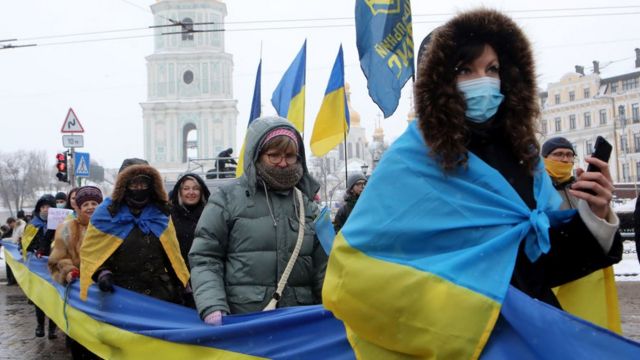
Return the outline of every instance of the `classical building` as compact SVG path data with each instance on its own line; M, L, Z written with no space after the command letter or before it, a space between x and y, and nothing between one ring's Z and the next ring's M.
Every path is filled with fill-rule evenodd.
M580 167L586 168L585 156L591 154L597 136L602 136L614 146L609 164L614 183L636 183L640 179L640 49L635 48L635 57L601 64L598 60L594 62L590 73L585 73L585 66L576 66L574 72L567 73L557 82L549 84L546 90L540 94L542 110L540 119L541 143L550 137L561 136L567 138L575 147Z
M232 55L225 52L224 32L218 31L224 27L224 19L227 13L226 6L222 1L210 0L160 0L151 6L155 23L154 53L147 57L148 91L147 101L143 103L144 157L168 178L186 170L188 158L211 158L227 147L236 148L236 132L237 102L233 98L232 76L233 64Z

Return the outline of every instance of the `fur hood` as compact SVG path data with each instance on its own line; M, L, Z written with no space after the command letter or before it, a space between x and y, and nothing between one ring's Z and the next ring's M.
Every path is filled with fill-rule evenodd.
M422 42L419 53L414 94L418 124L427 143L435 154L445 158L444 162L466 164L466 147L469 142L469 122L465 120L465 101L461 92L457 89L455 60L460 46L472 41L484 42L492 46L498 55L500 64L501 92L505 97L493 121L499 125L512 141L513 150L520 159L529 162L536 158L539 146L535 140L535 131L534 124L539 112L533 55L529 41L516 23L507 16L494 10L480 9L459 14L444 25L436 29ZM439 144L437 140L449 142L449 144ZM531 146L537 148L534 155Z
M145 175L151 178L151 187L152 192L151 197L151 203L156 204L160 210L168 214L168 198L161 176L157 170L151 166L143 164L129 166L119 173L111 196L112 201L109 210L112 215L116 214L119 207L124 201L127 184L130 180L139 175Z

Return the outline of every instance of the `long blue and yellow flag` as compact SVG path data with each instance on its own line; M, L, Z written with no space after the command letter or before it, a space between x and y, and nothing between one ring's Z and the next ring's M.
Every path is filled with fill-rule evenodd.
M279 116L286 118L293 123L297 130L302 133L304 132L305 94L306 70L306 39L301 49L283 76L273 93L271 101Z
M262 59L260 59L255 81L253 99L252 97L252 102L249 119L247 127L257 118L261 117L261 71ZM236 178L242 176L243 172L243 168L245 145L246 141L243 141L242 147L238 156L238 160L236 168Z
M80 249L80 266L83 270L80 275L81 299L86 300L89 286L93 283L92 276L102 265L118 248L125 240L134 227L138 226L144 234L151 233L159 238L161 244L177 276L183 285L186 286L190 275L180 251L174 226L170 218L154 206L146 206L138 217L133 217L126 204L122 204L116 214L112 216L109 211L109 207L112 203L112 198L106 198L96 209L92 216Z
M348 340L343 323L320 305L285 308L264 312L223 317L223 325L218 327L206 325L200 320L195 310L162 301L117 287L113 293L103 293L93 286L89 290L87 302L80 300L78 282L73 282L67 289L50 278L46 258L38 259L29 253L27 261L22 261L16 243L3 243L4 255L24 293L56 323L59 328L98 356L107 359L137 359L152 357L156 360L171 359L330 359L356 359ZM529 297L510 287L502 305L501 315L482 354L483 359L622 359L640 359L640 344L598 327ZM400 313L397 321L405 321L411 314ZM412 296L412 290L407 290L403 296ZM386 359L391 357L368 357Z
M397 108L402 89L408 79L414 75L414 46L412 32L411 6L409 0L357 0L355 10L357 44L360 60L361 69L366 77L370 96L383 112L386 118L392 115Z
M534 177L534 195L538 207L532 211L498 172L473 154L469 154L468 169L461 168L445 175L432 156L414 122L386 153L345 225L335 239L328 265L323 291L323 303L340 319L344 321L354 350L363 358L397 355L410 355L419 358L478 358L487 342L497 319L508 288L521 239L525 239L525 253L533 261L550 249L548 230L550 223L568 220L576 211L557 211L561 201L540 161Z
M324 155L343 141L350 125L350 120L346 97L344 82L344 65L342 45L341 45L332 69L321 107L315 121L310 143L312 151L315 156L320 157Z

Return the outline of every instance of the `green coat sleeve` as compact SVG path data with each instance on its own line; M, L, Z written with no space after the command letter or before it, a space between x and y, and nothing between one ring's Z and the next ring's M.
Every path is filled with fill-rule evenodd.
M204 319L207 315L217 310L229 312L224 283L224 273L229 231L230 217L227 207L227 200L225 195L222 191L218 190L210 196L196 228L193 244L189 253L189 261L191 268L191 283L193 287L194 297L200 317Z

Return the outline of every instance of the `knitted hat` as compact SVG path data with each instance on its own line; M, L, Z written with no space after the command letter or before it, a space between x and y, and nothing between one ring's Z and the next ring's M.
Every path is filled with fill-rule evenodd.
M541 155L546 158L550 153L559 148L570 149L575 155L575 151L572 145L566 138L562 137L555 137L547 140L543 145L541 151Z
M292 129L284 127L280 127L272 130L268 132L260 144L259 149L260 150L272 139L278 136L286 136L293 140L297 148L299 148L298 140L296 134Z
M94 186L83 186L77 191L75 200L79 209L84 202L92 200L98 203L102 203L103 199L102 193L100 189Z
M351 190L356 183L361 180L366 182L367 181L366 177L362 174L361 173L358 173L348 176L347 183L347 190Z

